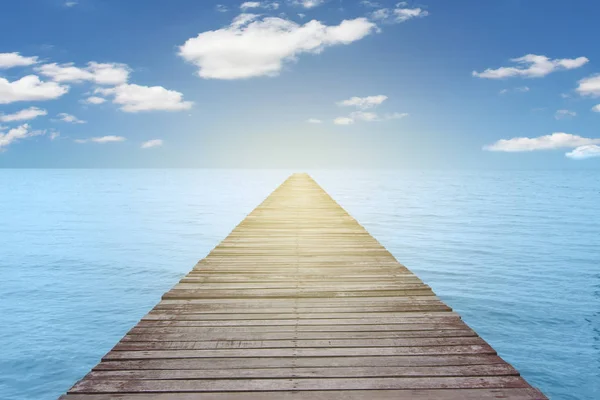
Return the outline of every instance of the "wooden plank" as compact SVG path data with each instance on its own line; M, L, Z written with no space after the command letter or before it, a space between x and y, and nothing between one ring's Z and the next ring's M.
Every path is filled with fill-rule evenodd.
M460 354L497 354L488 344L484 345L427 346L378 348L374 347L330 348L317 348L247 349L243 348L237 349L195 350L169 350L111 351L104 356L103 360L153 359L158 358L193 358L234 357L321 357L375 355L437 355Z
M463 389L459 391L454 389L418 390L382 390L356 391L349 390L329 391L313 391L301 392L297 391L279 392L266 392L256 391L252 392L172 393L115 394L70 394L62 396L59 400L112 400L116 399L123 400L295 400L299 399L312 400L362 400L366 399L389 400L496 400L500 399L523 400L543 400L547 398L535 388L496 388L494 389Z
M533 388L424 283L397 260L308 176L295 174L289 178L252 212L184 278L164 295L160 303L139 321L90 373L72 387L62 400L172 400L291 400L425 399L454 400L496 399L539 400L546 398Z
M417 347L471 345L486 345L485 341L476 336L474 337L414 338L380 339L367 338L361 339L305 339L283 340L229 340L195 341L191 340L183 341L147 341L137 340L121 341L112 349L116 351L133 350L189 350L212 349L225 349L230 348L234 349L293 348L342 348L365 347Z
M190 358L127 360L112 360L102 361L93 370L127 370L142 369L147 370L158 369L162 370L171 369L232 369L253 367L258 368L272 368L283 369L309 367L325 367L329 368L346 367L375 367L379 366L412 367L441 366L477 366L495 364L506 364L501 358L492 354L465 354L461 355L402 356L347 356L325 357L304 357L300 358L288 357L270 357L248 358L233 357L227 358Z
M181 392L265 391L322 390L371 390L394 389L434 389L501 388L524 388L528 386L522 378L514 376L474 376L470 377L456 377L396 378L380 377L376 379L370 378L313 378L267 379L229 379L195 380L114 380L84 379L73 386L70 393L113 393L117 392L132 393Z
M317 368L313 367L301 368L295 368L292 374L293 378L320 378L353 377L361 378L370 377L440 377L485 376L517 376L518 372L511 366L507 364L491 364L489 365L448 366L434 367L390 367L386 366L366 367L359 367ZM115 370L93 371L87 375L86 379L108 380L113 379L157 380L204 379L230 379L289 378L291 374L287 370L276 368L240 368L235 369L173 370Z
M294 331L286 332L242 332L234 333L224 330L219 332L191 333L187 332L179 333L158 333L153 330L148 331L151 333L138 333L134 330L130 331L120 342L145 341L165 341L169 342L176 341L189 341L196 342L222 340L295 340L328 339L359 339L363 338L370 339L416 338L472 337L476 337L478 335L472 330L463 329L461 330L402 331L360 332L298 332Z

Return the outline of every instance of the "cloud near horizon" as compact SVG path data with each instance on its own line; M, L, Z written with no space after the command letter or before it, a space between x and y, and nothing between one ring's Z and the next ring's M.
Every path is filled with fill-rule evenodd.
M581 160L591 158L600 157L600 146L596 145L587 145L581 146L576 148L570 152L566 153L566 157L577 160Z
M517 137L510 139L502 139L490 145L483 146L483 149L487 151L502 152L526 152L563 149L568 148L573 148L574 150L566 154L567 157L574 159L580 159L593 157L595 149L600 142L600 138L588 138L566 133L558 132L552 134L533 138L525 137Z
M301 54L318 54L328 47L353 43L376 31L376 24L365 18L358 18L351 20L344 20L338 25L328 26L314 19L302 25L287 19L276 17L263 17L253 14L240 14L227 26L218 30L202 32L195 37L187 40L179 49L179 55L187 61L194 64L199 68L197 73L201 78L230 80L266 76L277 76L285 64L297 61Z
M487 69L482 72L473 71L472 74L475 77L489 79L501 79L513 77L534 78L540 78L557 71L574 69L579 68L588 63L589 59L585 57L580 57L573 59L551 59L546 56L540 55L529 54L521 57L509 60L517 64L517 67L501 67L497 69Z

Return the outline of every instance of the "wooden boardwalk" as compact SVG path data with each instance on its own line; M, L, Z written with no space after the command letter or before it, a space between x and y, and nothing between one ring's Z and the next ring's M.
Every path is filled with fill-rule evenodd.
M69 390L62 400L146 399L261 400L454 399L547 399L532 387L483 340L472 330L417 277L401 264L307 175L295 174L290 177L259 206L222 242L186 276L111 350L93 370Z

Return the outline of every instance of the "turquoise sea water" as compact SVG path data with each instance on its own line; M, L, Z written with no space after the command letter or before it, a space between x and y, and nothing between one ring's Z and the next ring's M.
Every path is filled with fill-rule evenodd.
M292 171L160 170L0 170L0 399L55 399L88 371L169 289ZM485 172L395 171L310 171L316 180L405 265L412 269L531 382L553 399L600 399L600 176L594 172L528 171Z

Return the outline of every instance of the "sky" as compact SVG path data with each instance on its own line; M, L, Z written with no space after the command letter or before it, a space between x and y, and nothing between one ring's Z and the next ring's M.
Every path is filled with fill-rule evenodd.
M216 168L557 169L600 169L600 49L598 45L600 2L591 1L517 0L436 0L410 1L288 0L251 2L216 0L5 0L0 6L0 167L61 168L183 167Z

